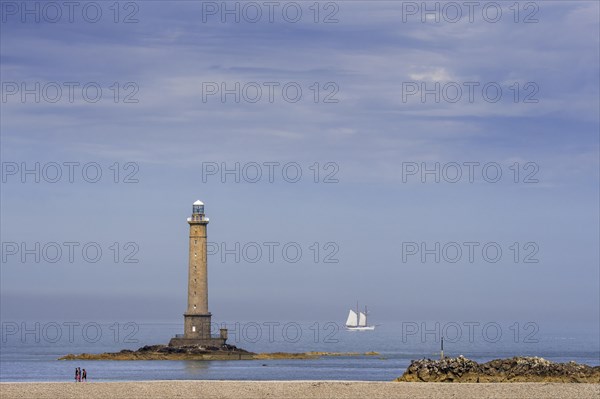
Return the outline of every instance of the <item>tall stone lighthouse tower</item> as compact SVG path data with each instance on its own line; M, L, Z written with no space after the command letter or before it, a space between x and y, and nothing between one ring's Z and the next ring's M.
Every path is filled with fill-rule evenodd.
M187 309L184 315L184 334L171 339L169 346L199 345L204 346L220 346L226 343L227 335L227 330L221 328L219 337L211 337L211 314L208 310L207 250L207 225L209 221L204 212L204 203L199 200L193 203L192 214L187 220L190 227L189 240L188 283Z

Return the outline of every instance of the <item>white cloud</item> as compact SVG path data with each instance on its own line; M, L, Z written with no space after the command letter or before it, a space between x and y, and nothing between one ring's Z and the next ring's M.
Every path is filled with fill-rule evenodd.
M414 80L442 82L452 81L454 79L450 75L446 70L446 69L442 67L437 68L433 68L422 72L409 74L409 77Z

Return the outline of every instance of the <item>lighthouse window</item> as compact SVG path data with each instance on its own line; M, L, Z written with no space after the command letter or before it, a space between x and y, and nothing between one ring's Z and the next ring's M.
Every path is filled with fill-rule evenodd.
M197 244L197 240L196 241L195 239L194 244Z
M194 305L194 309L196 309L196 305Z

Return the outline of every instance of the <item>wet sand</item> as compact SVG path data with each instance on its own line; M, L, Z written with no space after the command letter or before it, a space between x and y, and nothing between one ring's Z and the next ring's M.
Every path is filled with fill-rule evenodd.
M24 398L48 399L61 398L201 398L278 398L282 399L295 398L423 398L506 399L504 398L549 399L575 398L580 399L598 399L600 395L600 384L528 383L428 383L382 382L320 381L146 381L142 382L91 382L83 383L65 382L33 383L0 383L0 395L1 399Z

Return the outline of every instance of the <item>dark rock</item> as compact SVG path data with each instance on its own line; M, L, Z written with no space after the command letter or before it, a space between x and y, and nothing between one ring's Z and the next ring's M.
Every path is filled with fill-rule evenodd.
M138 349L137 352L155 352L159 350L164 347L166 347L163 345L148 345Z
M600 367L593 367L572 362L566 363L554 363L540 357L515 357L508 359L497 359L481 364L460 356L456 358L447 358L440 360L423 359L419 360L413 360L405 372L397 381L426 382L583 382L600 383Z

